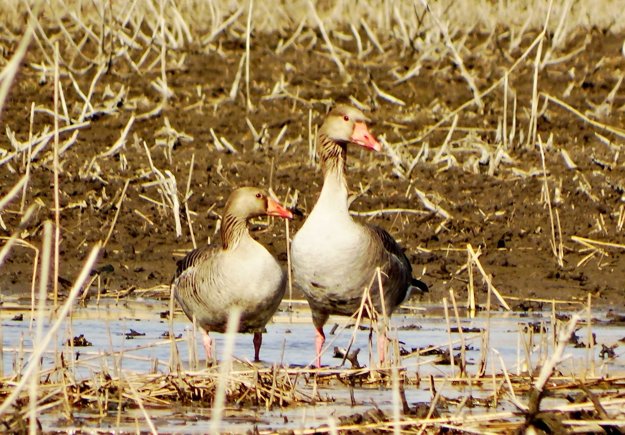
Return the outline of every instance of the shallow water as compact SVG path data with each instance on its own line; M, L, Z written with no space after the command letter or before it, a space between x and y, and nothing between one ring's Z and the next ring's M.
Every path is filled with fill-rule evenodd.
M168 311L168 303L155 300L133 300L116 303L109 301L76 308L60 330L56 342L45 355L42 368L54 366L54 357L66 344L67 338L83 334L92 346L74 348L76 363L73 371L79 379L105 370L115 376L121 373L169 372L170 341L161 335L169 330L169 322L160 315ZM229 431L245 431L253 428L266 429L313 427L328 423L329 419L364 411L376 406L388 412L394 407L390 389L382 387L354 387L353 394L356 404L352 406L349 388L336 382L318 384L317 389L320 396L334 398L333 402L272 409L226 410L222 428ZM509 313L497 312L488 317L482 312L475 318L462 317L458 320L463 328L477 328L490 330L486 374L502 372L502 364L511 375L527 372L529 355L532 369L552 351L551 313ZM267 327L261 351L262 362L255 365L269 368L276 363L286 366L307 366L314 360L314 333L307 308L303 305L296 305L294 312L279 312ZM454 385L444 379L460 372L458 368L435 363L439 357L411 355L402 359L401 367L405 368L408 380L404 389L408 403L429 402L432 398L428 379L431 374L436 380L436 388L448 399L467 397L484 398L492 394L492 386L472 387ZM447 350L452 339L455 354L459 354L460 334L451 332L440 307L423 307L417 310L406 310L393 316L390 337L397 337L403 349L439 346ZM625 336L625 328L599 322L591 326L598 344L592 349L567 347L568 358L558 366L562 374L583 377L594 370L595 375L612 376L625 373L625 358L620 348L616 348L616 359L602 360L599 356L602 344L612 346ZM13 374L23 366L31 347L30 310L6 300L1 312L4 375ZM150 414L160 431L202 432L207 430L210 418L210 408L176 406L172 409L150 409ZM174 333L184 338L177 345L184 365L193 367L195 358L191 349L196 349L201 369L204 365L204 355L199 332L195 344L193 326L182 314L175 316L173 324ZM74 426L53 415L41 416L46 430L67 429L82 424L91 427L118 427L114 417L100 418L84 410L75 414ZM474 377L480 367L483 332L463 333L466 347L467 372ZM348 319L332 317L326 326L327 343L333 342L330 346L346 347L352 337L353 328L343 328ZM252 335L238 334L233 355L244 362L253 356ZM369 331L360 330L355 333L353 348L360 348L359 364L369 366ZM139 410L125 411L120 427L132 430L136 427L145 428L145 422ZM543 324L547 332L530 334L521 332L525 326L533 323ZM222 357L225 335L212 333L218 358ZM333 367L342 361L332 357L332 351L327 351L322 362ZM582 342L587 343L588 331L584 325L576 332ZM132 330L142 334L131 339L125 335ZM335 322L340 325L334 335L328 334ZM605 319L604 313L594 313L594 318ZM23 321L13 320L17 314L23 314ZM453 317L450 321L452 328L458 325ZM305 389L312 390L312 385L301 385ZM549 398L542 404L549 406Z

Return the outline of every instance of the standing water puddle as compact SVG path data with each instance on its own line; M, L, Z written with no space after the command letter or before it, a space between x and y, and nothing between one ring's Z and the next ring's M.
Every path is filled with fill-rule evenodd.
M405 397L408 405L431 402L434 390L444 397L451 413L453 405L469 397L476 400L492 398L494 389L488 375L507 373L511 376L526 374L529 366L533 369L553 353L554 333L551 327L552 313L491 313L490 318L482 312L475 318L449 318L449 325L440 307L422 307L414 310L405 310L393 316L390 336L399 339L398 348L405 354L400 365L403 372ZM315 381L310 371L303 369L314 360L314 331L307 306L297 304L294 312L279 311L267 328L261 351L262 363L248 364L253 354L252 335L242 334L236 335L233 370L269 370L276 364L303 372L297 379L299 389L318 400L286 407L226 407L220 429L233 432L310 428L326 424L338 424L339 418L377 408L392 416L394 405L390 376L383 382L371 382L370 376L349 376L349 362ZM59 364L58 354L62 351L66 359L62 363L69 367L76 380L92 378L102 371L117 376L170 372L171 342L165 335L169 332L168 302L146 299L115 303L108 301L75 309L59 331L57 339L43 358L42 371ZM608 323L605 313L595 313L592 328L597 343L588 349L589 329L581 322L576 333L578 347L568 344L565 354L569 357L558 366L559 374L576 378L625 375L625 358L618 344L625 335L625 328ZM30 328L30 310L6 300L1 312L3 350L2 365L4 378L22 371L29 357L34 333ZM45 431L76 429L88 427L128 430L147 429L142 412L137 408L124 409L122 419L115 411L102 416L94 409L82 406L73 413L74 422L67 420L60 411L40 414L39 419ZM212 410L204 403L192 406L175 404L147 409L158 431L207 432ZM341 364L341 359L333 358L333 347L346 348L354 335L352 349L361 349L357 359L361 365L370 366L368 319L355 334L353 328L345 328L350 319L331 317L325 329L330 349L324 354L323 363L331 367ZM201 370L206 366L200 338L184 315L177 313L173 323L180 359L185 369ZM454 365L440 363L452 342L454 354L459 355L462 338L465 345L466 373L474 379L482 366L484 342L487 348L485 375L473 382L456 382L459 375L458 360ZM471 414L516 410L508 402L502 401L497 408L486 408L482 405L462 410ZM82 335L92 345L74 347L72 359L67 339ZM218 358L222 358L225 335L212 334ZM563 398L545 398L542 407L563 405ZM497 381L496 387L503 395L507 389ZM415 352L430 347L439 352ZM329 333L336 322L338 326L334 334ZM47 316L44 331L51 322ZM463 332L457 333L458 322Z

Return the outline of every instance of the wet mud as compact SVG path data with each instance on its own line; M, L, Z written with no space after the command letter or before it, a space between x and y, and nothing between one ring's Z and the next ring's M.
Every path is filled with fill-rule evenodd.
M75 69L84 66L83 73L72 77L83 92L93 85L92 106L72 143L70 131L60 134L60 292L67 291L92 245L111 234L99 260L89 294L125 296L151 289L164 296L175 269L175 262L193 247L191 229L198 245L217 237L220 213L229 192L239 185L271 186L279 198L305 213L290 225L291 237L314 204L323 179L310 151L315 129L331 102L355 99L371 109L372 131L387 144L378 154L350 148L347 174L354 199L351 207L360 221L370 221L387 229L405 248L416 273L432 288L422 301L436 304L453 288L459 300L465 298L469 281L467 273L467 244L472 246L495 287L519 310L542 309L540 301L531 306L523 299L539 298L586 302L589 294L595 305L624 310L625 256L623 159L620 129L625 123L625 97L617 85L625 60L621 53L622 37L594 31L571 39L563 53L585 46L585 50L545 65L538 73L537 137L544 145L544 170L539 146L530 143L534 61L515 62L530 45L535 35L527 34L518 48L507 52L508 36L471 35L465 42L466 66L481 90L499 82L508 70L507 91L502 84L482 97L483 107L472 104L472 93L458 68L448 60L386 42L383 51L347 61L350 80L341 77L324 49L317 44L306 50L302 41L276 54L281 35L255 35L252 42L248 107L245 80L230 98L245 46L232 35L209 47L190 47L168 53L167 83L173 94L160 111L150 114L162 100L152 83L161 76L159 67L137 73L121 58L113 58L100 76L94 67L73 59ZM0 233L7 237L18 232L26 244L15 245L2 266L0 288L4 294L30 295L36 247L40 245L43 220L54 218L52 140L34 156L24 197L17 197L3 213ZM10 134L0 137L0 148L6 150L0 173L3 195L27 172L28 152L12 153L11 137L23 144L29 138L31 104L35 107L32 129L34 136L51 127L53 76L35 67L39 54L35 48L26 57L2 113L2 124ZM286 265L285 227L282 222L257 221L254 235ZM61 120L60 127L75 128L84 103L66 73L60 76L69 120ZM174 213L158 175L149 164L148 151L154 167L166 178L173 175L180 204L181 235L176 237ZM485 304L485 283L480 275L474 277L478 303ZM420 73L404 81L396 79L420 62ZM351 41L337 43L345 51L355 50ZM19 223L30 205L35 210L26 222ZM404 103L382 98L378 88ZM549 98L553 97L578 111L574 112ZM62 58L70 58L70 50L62 47ZM428 209L420 194L435 208ZM122 133L134 116L127 135ZM302 297L295 287L293 298Z

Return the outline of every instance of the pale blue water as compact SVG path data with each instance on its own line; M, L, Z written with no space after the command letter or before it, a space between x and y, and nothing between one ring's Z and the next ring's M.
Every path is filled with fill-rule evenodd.
M169 372L170 342L161 335L169 330L168 320L161 318L160 313L168 311L168 303L154 300L134 300L122 303L104 302L73 310L70 322L66 320L53 345L47 350L43 363L43 370L54 365L54 357L61 350L71 355L65 343L68 337L83 334L94 346L74 348L74 372L78 378L86 378L105 370L115 377L121 369L125 373ZM348 388L335 382L330 386L319 386L320 396L335 398L334 402L270 410L260 409L226 412L222 429L239 432L253 429L313 427L328 422L328 418L360 412L375 406L389 412L393 406L391 390L384 388L356 387L353 393L358 406L352 407ZM502 363L494 351L498 352L510 376L525 371L529 354L532 368L552 351L551 313L534 313L529 317L519 313L495 313L491 318L486 373L502 373ZM262 362L257 367L270 367L274 364L286 366L307 366L314 360L314 332L307 307L299 306L295 313L279 312L267 328L261 351ZM488 397L493 389L453 385L444 379L459 371L448 365L435 364L436 356L410 356L403 359L401 364L410 380L422 379L419 384L407 383L405 389L408 403L428 402L432 399L428 379L430 375L436 377L436 386L447 398ZM396 335L404 349L438 346L448 350L450 335L456 349L459 345L459 333L449 334L446 321L439 307L426 307L425 310L393 315L391 336ZM598 343L591 354L586 348L567 347L568 359L558 366L563 375L583 375L594 369L595 375L612 376L625 373L625 359L621 348L616 348L616 359L602 360L599 356L602 343L611 346L625 336L625 328L606 324L592 325ZM1 312L4 375L14 374L28 359L34 332L29 329L30 312L6 303ZM164 431L205 432L210 418L210 409L176 406L174 410L150 410L150 414L158 423L158 429ZM183 364L188 368L194 359L188 346L193 332L191 323L182 314L174 318L174 333L183 337L177 344ZM465 333L467 371L472 377L480 366L483 333ZM328 334L335 322L344 325L347 318L331 318L325 329L328 342L335 340L332 346L347 347L354 329L338 329L335 335ZM253 357L252 335L240 334L236 336L234 357L245 362ZM360 348L359 362L368 366L369 331L357 331L353 348ZM140 410L127 410L121 426L133 431L137 424L146 429ZM75 416L83 418L89 427L116 428L114 420L100 420L88 412L81 412ZM483 313L476 318L460 318L462 327L486 329L489 321ZM519 332L526 324L541 321L547 329L545 333L535 333L531 344L528 335ZM72 428L65 422L59 423L57 414L42 418L47 430ZM225 336L212 333L218 358L222 358ZM342 362L329 351L322 357L325 365L334 366ZM202 368L205 357L198 332L195 350ZM583 343L587 341L587 329L582 326L577 333ZM132 329L145 335L127 339L126 334ZM24 321L11 320L15 315L22 313ZM311 390L313 385L302 384L302 389ZM420 328L415 330L401 330L415 325ZM44 334L50 323L45 319ZM456 327L456 320L451 318L451 326Z

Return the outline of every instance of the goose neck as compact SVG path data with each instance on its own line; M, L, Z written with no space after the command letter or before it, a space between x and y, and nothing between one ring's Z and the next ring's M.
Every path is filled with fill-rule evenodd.
M331 174L338 178L344 178L346 165L347 149L346 144L338 142L324 134L320 134L318 140L320 148L319 152L322 169L325 177Z
M233 249L238 245L242 238L249 236L246 219L238 217L232 214L226 213L222 219L221 230L221 234L222 246L224 250Z

